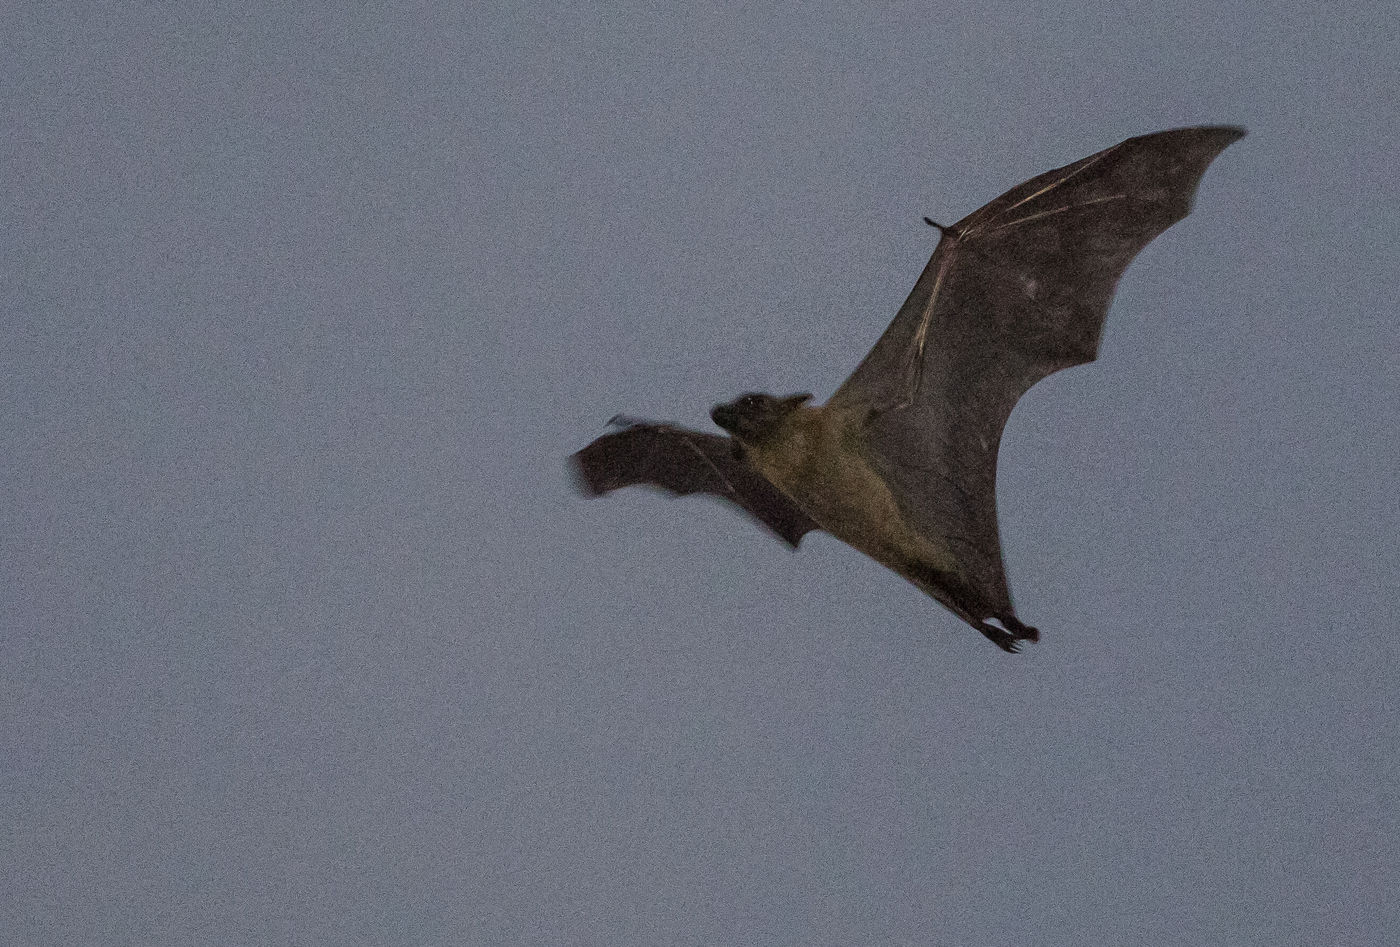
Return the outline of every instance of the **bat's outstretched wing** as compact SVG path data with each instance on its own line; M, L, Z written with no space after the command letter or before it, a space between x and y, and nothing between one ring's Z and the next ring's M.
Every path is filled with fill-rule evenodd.
M1033 384L1057 370L1094 360L1105 315L1120 277L1135 255L1160 233L1189 213L1199 180L1212 160L1245 132L1234 127L1198 127L1140 136L1019 185L944 231L944 235L911 294L877 344L831 399L831 405L870 407L865 448L915 526L947 544L966 569L963 608L992 616L1014 615L1003 568L995 506L996 460L1002 430L1016 402Z
M707 493L723 498L744 510L795 549L804 534L818 528L796 505L759 473L735 455L732 439L662 424L634 423L615 433L605 434L571 457L582 489L595 496L629 485L654 485L680 495Z

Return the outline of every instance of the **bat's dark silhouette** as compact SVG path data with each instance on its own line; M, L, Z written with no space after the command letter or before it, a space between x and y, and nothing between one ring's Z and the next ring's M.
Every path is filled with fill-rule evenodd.
M1189 213L1199 180L1212 160L1245 132L1234 127L1196 127L1137 137L1021 184L952 226L937 225L942 237L906 302L870 353L824 406L809 406L810 394L781 397L752 393L713 408L711 416L729 438L633 420L573 455L583 487L595 495L633 484L651 484L679 494L710 493L734 502L794 547L809 530L824 529L909 580L1009 652L1040 635L1014 613L1003 565L995 506L996 463L1002 430L1015 404L1034 383L1062 368L1093 361L1114 290L1127 265L1152 239Z

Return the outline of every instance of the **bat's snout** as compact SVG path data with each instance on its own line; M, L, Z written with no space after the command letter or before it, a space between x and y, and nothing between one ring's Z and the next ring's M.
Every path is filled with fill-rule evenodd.
M716 425L727 431L733 431L737 423L737 413L734 407L728 403L714 406L710 413L711 418Z

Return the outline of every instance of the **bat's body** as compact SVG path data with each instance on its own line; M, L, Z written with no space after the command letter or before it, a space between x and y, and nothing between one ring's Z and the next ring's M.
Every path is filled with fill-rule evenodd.
M790 412L769 440L744 443L744 459L801 507L821 528L885 564L906 560L927 559L930 567L950 568L953 558L947 550L934 547L904 524L892 491L863 454L860 438L863 418L853 412L838 408L801 406Z
M713 410L711 417L735 439L735 455L781 491L813 524L902 576L1004 647L1015 650L1015 640L1038 640L1038 630L1022 624L1008 607L999 611L978 598L973 578L950 542L923 529L905 511L869 449L866 434L876 410L866 403L807 407L808 395L797 395L782 399L754 392ZM979 619L995 619L1003 628Z
M654 484L678 493L711 492L740 506L793 546L811 529L823 529L906 578L1009 652L1040 635L1016 617L1004 573L995 510L996 457L1002 430L1015 403L1037 381L1061 368L1094 360L1108 305L1124 268L1151 239L1188 213L1198 181L1213 158L1244 133L1235 128L1207 127L1163 132L1134 139L1026 182L948 228L914 289L877 344L825 406L809 406L810 395L747 394L712 411L712 419L731 436L724 438L661 424L632 423L595 441L574 457L584 484L594 495L631 484Z
M831 406L817 407L798 406L786 414L768 437L741 441L744 459L792 500L817 526L905 577L933 596L939 597L936 580L955 577L960 570L952 550L922 533L903 516L892 490L863 451L864 411Z

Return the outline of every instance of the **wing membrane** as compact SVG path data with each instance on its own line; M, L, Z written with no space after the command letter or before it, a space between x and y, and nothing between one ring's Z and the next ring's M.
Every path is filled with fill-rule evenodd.
M920 528L943 539L967 567L966 578L989 614L1012 611L1001 555L995 505L996 460L1002 430L1017 401L1036 382L1057 370L1096 358L1102 325L1119 279L1133 258L1155 237L1188 214L1200 179L1213 158L1244 133L1231 127L1201 127L1140 136L1019 185L949 228L897 316L872 350L832 398L832 404L868 406L867 452L903 502L905 514Z
M571 457L582 488L594 497L628 485L652 485L679 495L706 493L717 496L744 510L795 549L804 534L818 527L780 491L734 453L732 439L662 424L637 423L599 438Z

